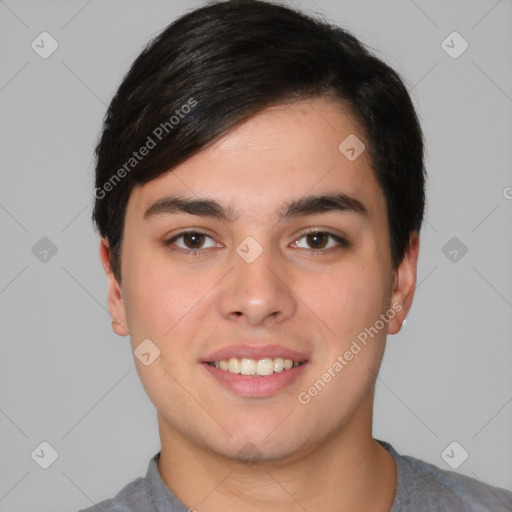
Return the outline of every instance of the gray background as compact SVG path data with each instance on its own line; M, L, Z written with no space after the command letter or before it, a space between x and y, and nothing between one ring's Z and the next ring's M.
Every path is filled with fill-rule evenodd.
M156 415L137 378L128 339L113 335L106 303L106 286L98 255L98 239L90 222L93 181L93 150L107 104L128 68L147 41L185 10L203 4L199 1L42 1L0 0L0 174L0 226L2 237L0 272L0 512L73 511L114 495L128 482L145 474L149 458L159 450ZM429 206L421 246L415 303L401 334L389 337L376 397L374 436L391 442L397 450L450 470L440 453L455 440L470 454L457 471L502 487L512 488L512 302L511 255L512 163L512 2L508 0L450 1L436 0L357 1L302 0L291 4L317 12L353 31L406 78L426 134ZM42 59L30 46L43 30L49 32L60 46L48 59ZM58 459L45 471L30 455L45 440L58 451ZM455 30L469 43L469 48L455 60L440 45ZM33 248L45 236L58 248L55 255L44 253L46 240ZM455 51L461 48L460 40L448 41ZM456 236L455 246L443 247ZM469 250L462 257L461 243ZM460 447L452 455L460 458Z

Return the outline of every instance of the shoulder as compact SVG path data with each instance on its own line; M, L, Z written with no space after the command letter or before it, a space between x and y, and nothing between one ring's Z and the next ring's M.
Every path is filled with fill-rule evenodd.
M393 456L397 465L398 477L396 498L392 512L425 511L476 512L512 512L512 492L507 490L492 486L479 480L453 471L443 470L434 465L413 457L400 455L387 443L379 441Z
M140 512L148 510L152 510L151 505L148 499L146 491L146 485L145 478L140 477L135 480L124 487L114 498L103 501L86 509L83 509L78 512L98 512L99 509L103 512Z
M158 469L160 452L150 459L147 472L144 478L140 477L128 484L113 498L79 511L80 512L157 512L187 512L187 507L167 488L160 475Z

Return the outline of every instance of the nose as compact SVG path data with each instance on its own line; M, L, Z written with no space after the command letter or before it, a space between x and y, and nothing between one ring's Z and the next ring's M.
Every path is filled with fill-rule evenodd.
M222 316L227 319L253 326L268 326L285 321L295 314L297 307L297 303L287 278L286 267L286 262L277 255L273 255L271 249L265 249L254 261L246 260L237 253L233 253L233 268L222 282L218 305Z

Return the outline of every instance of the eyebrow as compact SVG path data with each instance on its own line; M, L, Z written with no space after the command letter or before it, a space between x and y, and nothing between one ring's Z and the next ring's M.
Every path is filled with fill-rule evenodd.
M311 195L286 203L278 212L279 220L332 212L342 212L356 214L369 219L369 211L365 205L355 197L342 193L322 195ZM164 197L152 204L144 213L144 219L162 215L185 213L205 217L210 217L229 222L235 221L239 217L233 209L224 206L216 200L210 199L192 199L180 197Z

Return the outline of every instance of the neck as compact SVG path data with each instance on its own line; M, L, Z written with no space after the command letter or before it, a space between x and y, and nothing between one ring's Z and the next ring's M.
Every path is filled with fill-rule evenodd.
M371 408L368 417L356 418L347 425L340 429L321 445L303 449L301 455L290 460L266 462L261 461L249 466L236 460L226 458L192 442L170 427L159 417L160 436L162 441L162 448L158 468L164 482L184 504L201 512L206 512L222 510L226 512L243 510L249 512L256 512L272 510L294 511L315 510L341 510L352 512L367 510L389 512L393 504L396 487L396 467L392 456L371 437ZM368 427L361 429L361 422Z

